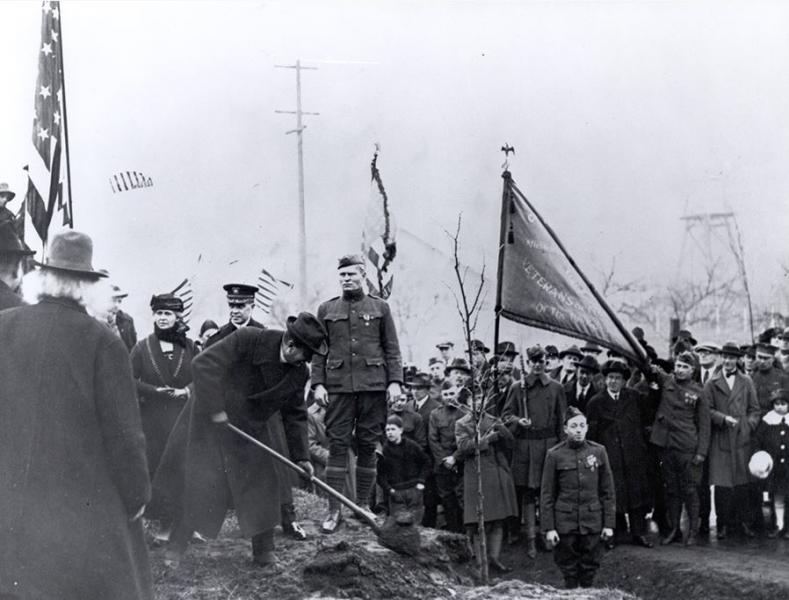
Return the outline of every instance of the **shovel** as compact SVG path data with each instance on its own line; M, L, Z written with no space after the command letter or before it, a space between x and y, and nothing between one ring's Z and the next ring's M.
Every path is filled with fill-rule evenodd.
M346 506L371 528L379 538L381 534L381 530L375 520L369 513L345 496L321 480L311 475L305 470L290 460L231 423L227 422L226 426L232 431L290 468L309 481Z

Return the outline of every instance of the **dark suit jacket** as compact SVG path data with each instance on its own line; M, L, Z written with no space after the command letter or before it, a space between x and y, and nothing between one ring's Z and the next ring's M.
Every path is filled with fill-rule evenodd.
M577 398L577 380L572 380L564 385L565 397L567 402L567 406L575 406L586 415L586 409L588 401L603 389L598 387L593 380L590 383L585 396L582 398Z
M220 327L216 333L205 342L204 347L207 348L229 336L236 331L241 329L229 322ZM265 329L265 326L251 318L246 327L261 329Z
M116 313L116 326L117 326L122 340L130 352L137 342L137 335L133 319L130 315L120 310Z

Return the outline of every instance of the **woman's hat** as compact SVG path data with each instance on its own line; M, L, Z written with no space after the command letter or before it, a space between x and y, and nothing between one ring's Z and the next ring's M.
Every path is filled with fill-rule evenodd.
M96 280L107 275L93 269L92 263L93 245L91 238L85 234L71 229L57 234L51 240L48 251L43 263L36 263L41 269L50 269Z
M152 296L150 303L151 311L164 310L169 310L175 312L183 312L184 308L182 299L170 293L158 295Z
M308 312L302 312L297 316L288 316L286 326L288 333L304 346L314 353L324 357L328 352L328 348L327 339L328 335L324 326L315 316Z

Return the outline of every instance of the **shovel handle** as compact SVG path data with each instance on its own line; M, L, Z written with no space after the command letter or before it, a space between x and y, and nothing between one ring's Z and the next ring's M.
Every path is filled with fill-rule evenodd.
M369 513L345 496L318 478L310 474L304 469L287 458L261 442L241 429L229 422L225 422L226 426L232 431L298 473L300 475L346 506L363 520L363 521L372 528L376 535L380 535L380 528Z

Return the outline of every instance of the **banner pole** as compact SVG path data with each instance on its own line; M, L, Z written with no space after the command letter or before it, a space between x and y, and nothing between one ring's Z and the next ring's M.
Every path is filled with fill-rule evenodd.
M518 189L516 184L512 182L510 176L510 184L518 193L518 194L542 225L562 252L571 265L581 278L605 312L612 320L617 328L631 346L644 365L648 364L648 358L644 349L633 337L631 333L625 328L614 312L608 305L574 260L569 254L562 243L549 225L543 219L539 213L534 208L522 192Z
M506 240L506 234L507 212L511 195L509 188L509 184L511 180L511 175L507 169L501 174L504 181L502 193L501 221L498 254L496 297L494 311L495 311L494 330L494 354L499 343L500 322L502 287L502 279L504 263L504 251Z

